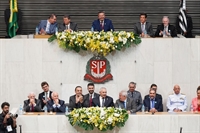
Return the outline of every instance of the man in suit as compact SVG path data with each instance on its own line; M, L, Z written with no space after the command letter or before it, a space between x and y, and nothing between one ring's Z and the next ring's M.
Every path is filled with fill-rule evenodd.
M92 105L92 99L99 96L100 95L94 92L95 88L94 83L88 83L87 88L89 93L85 95L84 96L84 106L87 107L91 107Z
M49 100L47 103L47 108L48 112L52 112L50 111L55 112L60 112L64 113L65 111L66 106L65 105L65 101L59 99L58 93L56 92L52 92L52 100Z
M180 28L179 21L179 17L177 17L176 21L176 25L177 33L180 34L181 34L187 38L193 38L192 32L193 26L192 17L187 14L188 12L187 8L185 11L186 15L187 25L187 27L185 32L181 30L183 29Z
M153 37L154 35L152 25L151 23L146 21L147 19L147 14L145 13L141 13L140 16L140 22L137 22L134 26L134 33L140 35L140 37L147 37L148 36Z
M155 37L171 37L169 36L173 37L177 37L177 33L175 27L168 22L170 22L168 17L166 16L164 16L162 20L162 24L157 26L157 31L156 29Z
M52 99L51 95L52 93L53 92L49 90L49 84L45 81L41 83L41 86L43 90L43 92L39 94L38 98L41 102L41 108L43 109L47 102L48 101Z
M152 84L150 87L150 90L155 90L156 93L157 91L157 85L156 84ZM161 95L157 93L156 94L156 98L161 100L161 104L162 102L162 95ZM149 95L146 95L144 99L150 98L149 97Z
M57 18L55 14L51 14L47 20L41 20L38 26L38 27L39 34L46 35L44 34L49 34L50 35L55 34L57 27L56 18Z
M156 91L152 89L152 90L149 91L149 97L145 97L144 101L143 102L144 106L148 108L148 111L152 113L159 112L163 112L163 105L161 99L158 99L156 96Z
M35 98L35 93L31 92L30 94L29 92L28 98L29 99L24 101L24 107L23 105L24 111L29 112L42 112L41 107L41 101Z
M75 108L79 108L84 107L84 97L82 93L82 87L80 86L76 86L75 89L75 95L70 96L69 101L69 111L73 111Z
M140 92L135 90L136 88L136 83L134 82L130 82L129 85L129 90L126 92L128 93L128 97L133 99L136 103L137 108L137 112L140 111L141 111L142 105L142 97Z
M99 93L100 93L99 97L97 97L93 98L92 102L92 106L97 107L95 106L102 107L114 107L113 98L112 98L108 96L107 95L107 91L105 87L103 87L101 88Z
M115 107L117 108L121 108L127 110L128 115L129 114L134 113L136 113L137 107L135 101L131 98L127 97L127 91L121 91L119 94L119 98L120 99L116 100Z
M2 113L0 115L0 133L14 133L18 132L16 130L17 126L16 121L16 117L12 117L9 112L9 110L10 104L7 102L5 102L1 104Z
M78 31L78 27L76 23L72 22L71 21L71 16L69 15L65 15L63 18L63 24L59 24L58 30L59 32L66 31L71 31L69 32L74 31Z
M103 11L99 11L98 14L98 19L93 21L92 26L93 30L96 31L100 31L98 32L103 31L105 32L110 31L114 31L114 28L111 20L110 19L106 19L105 16L105 12Z
M4 17L6 25L6 30L7 34L6 38L10 38L9 33L8 35L9 26L10 12L10 7L6 8L8 9L5 9L4 13ZM16 32L17 35L21 34L21 29L22 23L21 25L22 19L22 13L20 9L18 8L17 16L17 20L18 26L19 27ZM10 4L10 0L9 1L9 6Z

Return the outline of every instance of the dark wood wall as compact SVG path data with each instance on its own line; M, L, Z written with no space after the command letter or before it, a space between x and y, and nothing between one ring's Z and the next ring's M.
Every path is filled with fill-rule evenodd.
M35 28L39 21L43 19L47 19L47 18L51 13L55 13L58 17L57 22L62 23L62 16L65 14L71 15L74 22L78 23L79 30L90 30L91 24L93 20L97 18L97 12L100 10L105 10L107 18L110 18L113 22L115 30L121 30L132 31L134 23L139 22L139 14L142 12L146 12L148 15L148 21L152 23L155 32L157 25L161 23L162 16L169 16L171 24L174 24L179 11L179 0L18 0L18 6L22 11L23 14L22 29L23 34L35 33ZM194 29L193 30L193 34L200 34L200 0L187 0L187 9L189 10L188 15L192 16ZM6 36L4 17L4 11L8 6L8 0L0 0L0 37Z

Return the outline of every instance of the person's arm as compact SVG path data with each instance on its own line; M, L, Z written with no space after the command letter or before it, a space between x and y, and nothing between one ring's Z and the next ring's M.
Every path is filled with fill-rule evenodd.
M142 99L141 93L139 93L139 104L137 108L137 111L141 111L142 105L143 104Z
M155 33L155 37L161 37L164 36L159 34L160 32L160 25L158 25Z
M69 104L68 109L70 113L72 111L74 107L74 104L71 96L69 99Z
M139 35L137 32L137 28L136 24L134 24L133 29L133 31L134 33Z
M25 99L24 104L23 108L25 110L23 111L30 112L30 107L28 103L27 103Z
M78 26L75 22L75 26L74 31L76 31L77 33L78 29Z
M158 107L157 111L159 112L163 112L163 105L161 101L159 102L158 103Z
M7 119L4 120L5 116L4 119L1 114L0 119L0 130L5 130L6 129Z
M110 32L111 30L114 31L114 27L111 20L110 21Z
M170 110L168 111L173 111L175 109L171 104L171 100L169 95L167 102L167 106L166 104L167 108L168 109Z
M38 102L37 101L35 108L34 106L35 111L40 112L42 112L41 105L41 101L39 99Z
M64 113L66 108L65 103L65 101L61 101L60 103L60 107L58 104L57 109L58 111L59 109L59 111Z
M154 37L153 28L151 23L150 22L149 31L147 31L147 33L150 37Z
M137 111L137 106L135 101L133 99L131 103L131 108L130 112L132 113L136 113ZM130 99L130 101L131 101L131 100Z

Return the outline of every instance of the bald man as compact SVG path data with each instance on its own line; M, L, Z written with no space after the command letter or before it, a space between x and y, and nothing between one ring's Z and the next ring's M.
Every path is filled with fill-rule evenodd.
M59 112L64 113L65 111L66 106L65 105L65 101L59 99L59 96L57 92L52 92L51 96L52 98L52 100L49 100L47 103L47 108L48 112L52 112L50 111L55 112Z
M107 91L105 87L103 87L100 89L99 96L94 98L93 98L92 102L92 106L97 107L95 106L102 107L114 107L113 98L108 96L107 95Z
M41 101L40 100L35 98L35 94L36 93L33 92L29 93L28 98L29 99L24 101L24 107L23 105L24 111L29 112L42 112L41 107Z
M174 93L170 95L169 96L167 102L167 108L169 112L181 112L186 111L187 107L187 104L186 95L185 95L181 93L180 92L180 87L179 85L175 85L173 91L174 89Z
M165 15L162 19L162 24L157 26L157 29L155 33L155 37L177 37L177 33L175 27L174 26L170 24L170 21L168 17L166 16Z

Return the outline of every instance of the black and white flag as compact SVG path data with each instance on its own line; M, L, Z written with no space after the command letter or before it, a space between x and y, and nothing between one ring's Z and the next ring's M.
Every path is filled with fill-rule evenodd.
M183 34L185 32L187 31L187 26L186 11L186 0L180 0L179 16L179 25Z

